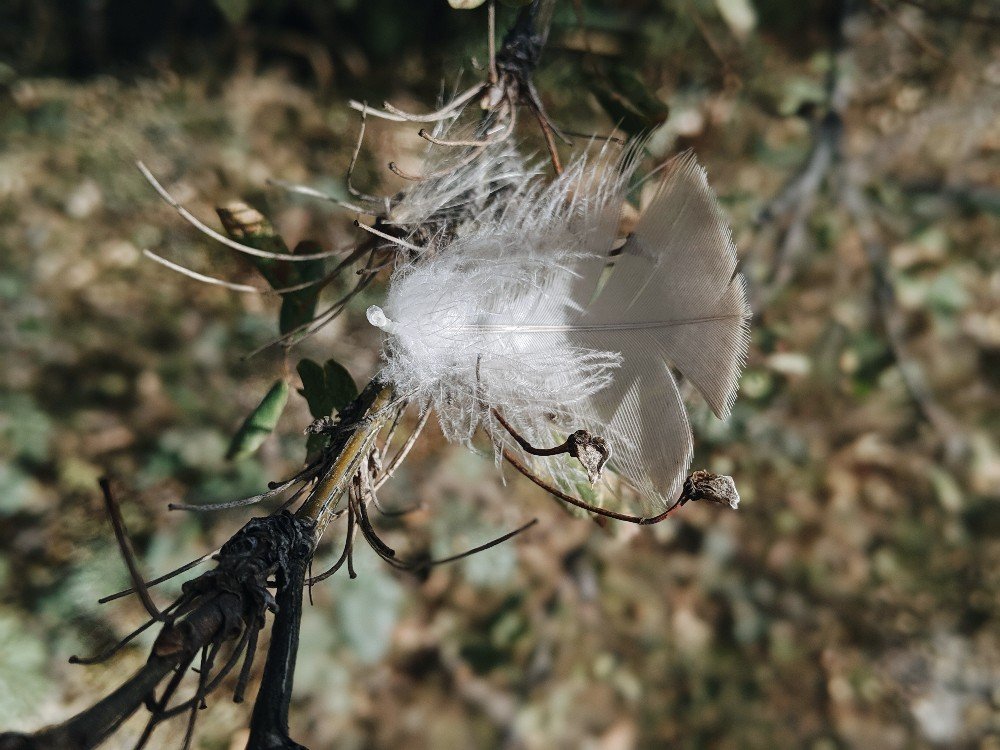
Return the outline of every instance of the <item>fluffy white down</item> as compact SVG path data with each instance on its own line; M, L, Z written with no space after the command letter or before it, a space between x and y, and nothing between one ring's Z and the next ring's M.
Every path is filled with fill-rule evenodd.
M477 428L484 425L496 444L517 448L489 412L494 407L532 444L548 447L581 427L605 438L612 448L611 466L635 491L640 513L659 512L676 502L692 453L691 432L671 367L686 375L720 416L730 410L747 347L748 310L729 229L702 170L689 154L675 159L664 172L655 195L620 253L611 257L627 185L635 169L634 150L623 160L579 158L551 184L528 177L528 170L505 165L504 174L521 173L525 177L461 230L457 238L395 271L384 306L369 309L369 320L386 331L384 375L405 395L431 403L449 440L468 442ZM574 460L526 458L536 470L571 490L586 482ZM606 493L600 502L622 508L621 500Z

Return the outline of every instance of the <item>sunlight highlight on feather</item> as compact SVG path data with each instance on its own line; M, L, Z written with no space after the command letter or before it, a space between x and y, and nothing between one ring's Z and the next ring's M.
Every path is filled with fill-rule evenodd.
M494 407L532 444L551 444L552 437L583 428L606 439L613 450L610 465L638 494L641 512L661 511L675 502L692 456L692 434L672 369L676 369L694 384L717 415L726 416L732 405L747 349L749 312L730 231L705 175L690 153L676 158L664 168L657 191L609 268L609 254L615 248L623 203L641 154L641 143L613 159L604 148L595 157L579 157L551 184L533 179L526 167L504 170L525 175L506 184L504 200L494 201L430 257L402 265L394 274L384 306L369 309L369 321L386 331L385 374L403 391L431 402L448 439L467 443L481 425L492 435L498 452L515 447L489 414ZM581 486L582 471L571 463L524 456L533 468L564 487ZM487 166L473 164L469 171L481 177ZM468 184L469 173L456 176L459 185Z

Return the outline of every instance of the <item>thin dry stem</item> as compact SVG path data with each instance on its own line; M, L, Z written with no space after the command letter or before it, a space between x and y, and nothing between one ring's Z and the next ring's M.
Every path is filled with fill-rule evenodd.
M176 211L186 221L204 234L226 246L245 254L268 259L292 262L302 262L323 259L339 254L341 250L331 250L318 253L303 254L279 253L260 250L237 242L211 228L199 219L175 199L153 175L143 162L139 161L135 163L139 170L164 201Z

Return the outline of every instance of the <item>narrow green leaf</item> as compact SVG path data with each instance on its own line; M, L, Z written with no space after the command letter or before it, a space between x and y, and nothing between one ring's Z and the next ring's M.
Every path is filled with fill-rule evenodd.
M282 334L288 333L313 320L321 288L317 285L281 295L283 300L279 320L279 329ZM284 276L290 281L286 286L318 280L325 274L324 264L322 259L302 262L282 263L286 267ZM292 254L313 254L323 250L318 243L311 241L302 241L293 249ZM276 263L280 261L270 261Z
M280 254L312 254L320 251L321 247L316 242L302 241L291 251L264 216L247 204L236 201L215 209L228 235L241 243L257 249ZM273 289L285 288L322 278L325 266L321 259L301 262L287 262L276 259L248 256L250 260ZM318 285L282 294L282 304L279 316L279 329L282 334L288 333L305 324L313 319L320 291Z
M278 380L270 389L255 409L251 412L232 439L225 458L232 460L240 460L252 455L275 428L287 402L290 386L283 380Z

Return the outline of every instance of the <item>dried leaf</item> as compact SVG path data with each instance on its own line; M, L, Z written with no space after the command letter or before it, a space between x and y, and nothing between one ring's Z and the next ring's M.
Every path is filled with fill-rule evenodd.
M713 474L706 471L701 470L693 472L685 481L682 490L681 503L699 500L704 500L729 506L733 509L738 509L740 498L734 480L730 476Z

